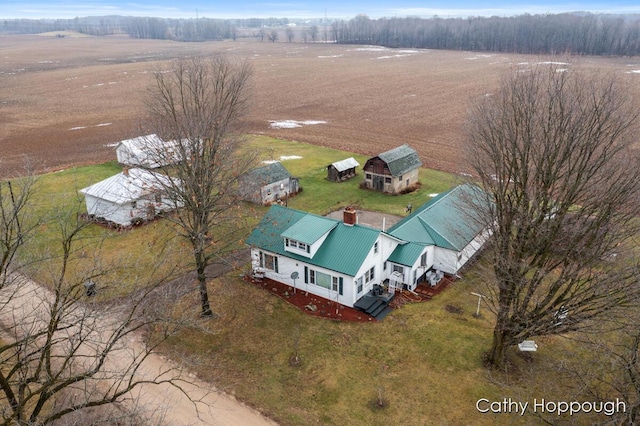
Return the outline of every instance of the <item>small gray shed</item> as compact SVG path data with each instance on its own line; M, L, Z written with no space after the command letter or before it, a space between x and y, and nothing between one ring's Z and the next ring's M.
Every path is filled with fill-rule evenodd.
M340 182L351 178L356 175L356 169L360 164L352 157L335 162L327 166L327 179L336 182Z
M239 177L238 182L238 188L240 197L245 200L258 204L267 204L286 199L299 191L299 187L298 178L293 177L285 167L279 162L275 162L252 170Z

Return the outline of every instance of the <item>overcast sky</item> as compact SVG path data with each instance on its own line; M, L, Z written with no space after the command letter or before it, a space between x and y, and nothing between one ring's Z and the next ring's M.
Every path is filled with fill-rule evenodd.
M317 18L324 17L349 19L362 12L372 18L399 16L410 16L431 17L435 15L443 17L492 16L511 16L526 13L535 14L586 11L597 13L640 13L640 1L615 0L608 2L604 0L571 2L544 0L507 1L495 0L482 1L456 0L417 1L413 0L357 0L353 1L337 0L284 0L280 1L246 0L121 0L0 0L0 19L25 18L69 18L91 16L118 15L184 18L206 17L211 18L243 18L258 17Z

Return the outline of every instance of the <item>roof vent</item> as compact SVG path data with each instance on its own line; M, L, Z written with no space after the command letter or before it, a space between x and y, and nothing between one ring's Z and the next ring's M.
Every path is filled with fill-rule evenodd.
M343 220L345 225L347 225L351 226L356 224L357 220L357 214L355 209L351 207L346 207L343 211Z

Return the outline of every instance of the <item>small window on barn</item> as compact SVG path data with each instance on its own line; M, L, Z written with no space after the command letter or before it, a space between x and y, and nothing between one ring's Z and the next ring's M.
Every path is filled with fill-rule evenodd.
M401 181L402 181L403 177L401 174L398 179Z
M389 177L385 177L385 183L387 184L391 184L391 178Z
M375 242L374 247L374 254L377 254L378 252L378 242Z
M366 180L370 180L372 179L372 175L368 173L364 176L366 176Z

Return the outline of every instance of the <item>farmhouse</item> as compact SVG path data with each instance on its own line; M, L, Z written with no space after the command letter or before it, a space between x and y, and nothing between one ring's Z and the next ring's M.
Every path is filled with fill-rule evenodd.
M368 159L363 169L365 174L364 187L391 194L397 194L417 183L419 176L419 168L422 164L416 151L406 144L382 153L375 157Z
M120 173L79 191L85 196L86 207L89 215L96 218L102 218L107 221L123 226L128 226L140 221L152 220L158 213L174 209L176 205L164 194L162 182L168 179L168 177L157 173L141 169L135 168L130 170L126 168Z
M342 221L273 205L245 242L250 246L254 273L350 307L362 307L364 299L369 307L372 295L384 299L379 313L384 315L386 305L397 288L414 290L419 282L425 281L434 287L445 273L455 274L484 243L488 237L479 221L465 221L470 208L457 204L468 196L480 200L478 189L469 185L463 185L440 195L419 208L412 214L386 231L357 224L356 210L345 209Z
M356 169L360 164L352 157L335 162L327 166L327 179L334 182L340 182L351 178L356 175Z
M177 148L177 143L174 141L165 141L155 134L145 135L130 139L124 140L118 143L116 147L116 155L119 163L130 167L140 166L148 168L156 168L172 164L178 161L179 156Z
M279 162L275 162L252 170L238 178L238 189L240 197L245 200L258 204L269 204L281 200L285 200L290 196L297 193L299 189L299 183L297 178L292 177L286 168Z

